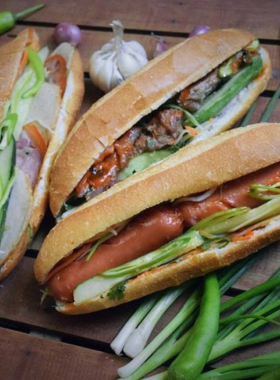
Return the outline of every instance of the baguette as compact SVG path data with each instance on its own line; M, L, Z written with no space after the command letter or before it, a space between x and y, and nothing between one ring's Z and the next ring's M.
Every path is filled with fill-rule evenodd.
M88 243L92 246L95 241L123 223L131 220L140 213L162 204L203 192L262 169L266 170L274 164L280 162L280 125L263 123L225 132L220 135L187 147L183 148L170 157L138 174L117 184L106 192L97 196L63 219L52 229L44 241L34 265L35 275L39 283L48 285L49 280L55 273L54 269L70 258L72 253ZM248 239L229 242L224 248L213 247L204 251L194 247L188 254L182 254L178 260L153 267L126 280L121 298L113 298L108 289L95 296L82 297L83 301L65 302L58 301L56 307L59 312L67 314L79 314L92 312L122 304L168 287L177 285L185 281L230 264L256 251L280 237L280 209L277 214L252 228L254 234ZM78 285L75 291L79 288L88 290L85 281L82 286ZM95 286L89 285L89 295Z
M60 45L48 57L48 49L44 48L39 53L42 60L58 63L65 66L65 85L54 81L52 75L47 73L47 78L38 91L29 97L29 104L20 105L23 89L33 81L32 63L27 66L27 47L31 45L36 53L40 48L38 36L34 29L30 28L23 31L11 42L0 48L0 64L1 75L0 82L0 121L5 124L10 114L16 115L16 122L12 135L6 145L0 148L0 155L4 158L9 149L13 150L8 163L11 167L11 178L6 190L7 199L1 203L0 214L0 280L4 279L19 262L37 231L45 214L48 205L50 170L58 150L73 125L82 101L84 91L83 72L82 62L78 51L69 44L65 43ZM4 179L3 167L1 167L0 176ZM20 96L15 95L15 91L22 91Z
M68 198L73 195L78 184L90 167L106 152L106 148L110 147L145 116L156 110L181 91L202 79L254 40L254 36L250 33L242 30L229 29L213 31L191 38L172 48L164 54L151 61L129 79L95 103L82 117L76 124L59 153L52 169L50 189L50 207L54 216L57 217L63 213L63 207ZM236 96L229 103L218 115L202 124L202 129L197 136L188 141L194 142L208 138L232 127L247 111L257 97L265 88L271 72L270 60L267 52L262 47L260 51L263 62L263 68L260 74Z

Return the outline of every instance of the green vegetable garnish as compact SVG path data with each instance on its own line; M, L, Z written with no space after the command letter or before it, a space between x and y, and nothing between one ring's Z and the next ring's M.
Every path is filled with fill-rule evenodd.
M37 93L45 81L45 71L43 62L38 54L31 46L27 46L26 48L28 53L28 57L30 64L34 71L36 75L36 83L23 94L22 97L25 98L33 96Z
M123 296L127 282L127 280L125 280L112 287L112 288L108 293L108 298L114 300L118 299L122 299L123 297Z
M171 152L167 150L158 150L160 151L148 152L139 155L135 157L130 160L128 166L120 172L118 177L118 181L121 181L130 176L134 174L142 171L153 164L158 162L169 156Z
M199 110L193 115L198 123L202 123L210 119L215 117L218 113L222 111L229 102L245 87L261 72L263 65L262 59L260 55L256 55L258 56L253 57L251 65L246 66L239 71L227 82L218 90L208 97ZM194 125L190 119L185 121L187 125Z
M178 354L183 348L190 336L190 329L197 315L202 295L201 281L197 278L194 282L190 281L182 284L178 288L184 287L188 284L191 286L187 288L187 299L182 307L175 316L146 347L143 347L142 351L130 362L118 370L119 375L130 380L140 380L146 375ZM235 263L230 267L218 270L217 273L219 283L220 295L223 295L233 284L256 260L256 255ZM176 287L162 292L161 299L162 308L156 312L163 316L166 310L164 309L165 301L165 295L169 296L170 291L178 292ZM150 320L150 316L154 308L146 315L146 320ZM136 311L136 315L141 312L142 304ZM153 294L154 298L159 294ZM121 341L124 338L120 336ZM150 334L152 333L153 329L151 329ZM142 328L140 323L139 328Z

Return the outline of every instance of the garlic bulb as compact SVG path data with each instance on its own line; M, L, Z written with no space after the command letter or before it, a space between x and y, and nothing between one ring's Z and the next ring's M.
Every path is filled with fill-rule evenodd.
M113 21L110 25L113 27L114 38L104 45L100 50L93 53L90 59L90 68L89 70L91 79L95 85L105 92L109 91L118 85L148 62L146 52L142 45L136 41L123 41L123 35L124 27L120 21Z

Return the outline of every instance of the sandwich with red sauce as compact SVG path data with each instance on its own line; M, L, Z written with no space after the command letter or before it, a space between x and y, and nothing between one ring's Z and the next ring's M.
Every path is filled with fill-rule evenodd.
M179 150L170 157L119 183L102 194L98 195L64 218L49 232L35 261L35 274L38 281L55 300L57 311L67 314L79 314L92 312L122 304L183 282L228 265L257 251L280 237L280 125L263 123L240 128L236 128Z
M271 72L269 56L252 34L246 31L234 29L216 30L186 40L150 62L122 84L95 103L77 122L58 155L52 170L50 190L50 205L53 215L58 219L128 177L173 154L187 144L197 142L218 134L234 125L247 111L257 97L265 88Z
M29 245L41 222L47 209L50 177L50 170L58 150L76 119L77 113L80 108L84 92L83 67L79 53L74 47L67 43L60 44L51 54L48 47L40 48L39 38L34 29L30 28L23 30L14 40L0 47L0 209L0 280L7 276L17 264Z

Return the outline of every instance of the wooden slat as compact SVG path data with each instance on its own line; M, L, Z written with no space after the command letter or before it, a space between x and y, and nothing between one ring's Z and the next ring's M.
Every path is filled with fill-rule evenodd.
M15 331L0 328L0 345L1 357L0 361L1 365L0 376L0 380L31 380L35 379L46 380L64 380L77 379L90 380L94 379L111 380L117 377L117 370L120 366L125 364L127 360L121 357L114 355L96 351L95 350L41 338Z
M89 27L107 27L115 19L120 19L127 29L151 31L159 31L177 33L188 33L196 26L206 24L213 28L223 28L234 27L245 28L253 32L259 37L273 39L278 39L280 3L274 0L259 1L249 0L211 0L198 1L194 0L184 1L144 0L139 1L125 0L97 0L93 2L89 0L84 0L78 3L61 0L58 7L57 0L47 0L45 8L28 17L28 21L55 23L66 21ZM15 12L24 9L21 0L1 0L0 11L8 9Z
M109 344L128 317L133 309L135 305L133 304L126 305L117 310L113 319L111 310L107 310L98 313L81 316L65 316L57 312L54 308L50 298L45 301L42 305L40 303L42 294L33 274L33 265L34 259L25 257L20 264L12 273L12 274L1 283L0 292L0 318L9 320L15 324L26 325L30 330L44 329L53 334L59 334L66 337L91 339L97 341Z
M75 316L65 316L56 312L49 297L41 306L40 301L42 293L34 277L33 268L34 258L46 234L54 223L49 211L33 243L32 247L15 270L0 285L0 380L59 379L117 379L117 367L127 362L126 358L112 355L109 345L119 330L142 300L137 301L111 309L87 315ZM55 46L53 35L55 25L63 21L74 22L82 27L83 39L79 47L84 65L84 70L88 78L90 56L113 36L109 23L115 19L120 19L125 27L125 39L139 41L146 49L150 60L153 55L156 41L151 32L161 34L169 47L182 41L194 26L208 24L212 29L232 27L237 27L249 30L262 40L270 55L273 67L272 77L268 86L268 90L274 91L280 82L279 1L241 0L170 1L166 0L142 0L138 2L130 0L83 0L79 2L66 0L48 0L44 9L30 16L8 33L0 37L0 45L7 42L28 25L33 25L36 29L43 45L48 44L51 48ZM280 266L280 242L276 242L263 251L254 264L231 289L235 291L244 290L264 281ZM279 349L280 338L273 342L239 351L225 358L221 363L227 363ZM79 117L104 93L94 87L89 78L85 79L86 91ZM35 0L22 1L18 0L0 0L0 12L7 9L15 12L35 4ZM184 295L176 303L164 316L155 329L156 334L175 315L184 301ZM257 108L250 123L257 122L272 93L268 91L257 100ZM270 121L280 121L280 102L279 100ZM40 338L33 334L41 334Z
M89 70L90 58L93 53L98 50L113 37L111 32L104 32L83 30L83 37L82 41L78 48L81 55L84 67L84 71L88 74ZM274 45L267 43L263 45L267 50L271 58L272 66L272 73L271 78L266 89L274 91L278 86L280 82L280 45ZM136 40L144 46L149 60L153 58L156 45L156 38L152 35L144 36L146 35L138 35L134 33L129 33L125 34L125 41ZM54 28L40 27L34 27L40 38L41 46L49 45L50 49L54 49L56 45L53 36ZM16 26L11 32L0 37L0 46L14 38L19 32L25 28L25 26ZM168 48L169 48L183 41L185 38L163 36ZM92 87L90 95L95 94L95 99L98 97L103 95L103 92L95 88L92 83Z

